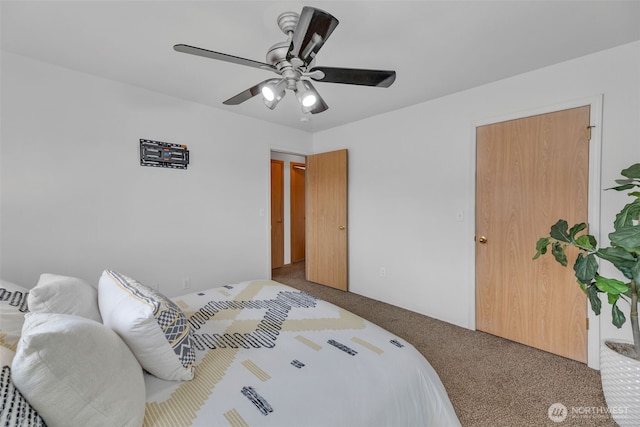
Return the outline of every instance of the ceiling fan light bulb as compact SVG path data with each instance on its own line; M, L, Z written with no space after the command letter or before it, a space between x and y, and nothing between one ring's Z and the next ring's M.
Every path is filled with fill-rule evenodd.
M320 98L310 82L303 80L301 80L296 83L296 95L304 113L310 112L317 103Z
M312 93L306 93L302 100L302 105L305 107L310 107L314 105L317 101L317 100L316 96Z
M264 86L261 91L264 98L268 101L273 101L275 98L275 93L272 88L268 86Z

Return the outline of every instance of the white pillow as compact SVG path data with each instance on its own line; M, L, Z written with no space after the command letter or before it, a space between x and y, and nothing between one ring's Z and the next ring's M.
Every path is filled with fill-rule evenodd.
M49 313L30 313L25 316L25 321L18 349L11 368L13 383L49 426L83 427L90 426L139 426L143 423L145 408L145 389L143 372L139 364L125 343L111 330L102 324L79 316Z
M190 326L182 310L172 301L157 291L140 283L133 279L106 269L99 280L98 301L104 324L113 329L129 346L144 369L153 375L166 380L189 380L193 378L195 366L195 353Z
M41 275L37 285L30 291L28 301L30 312L49 313L72 314L102 322L98 306L98 290L83 280L78 278L45 273Z
M0 280L0 366L10 365L14 356L23 325L25 313L28 312L27 301L29 290L21 286L4 280Z

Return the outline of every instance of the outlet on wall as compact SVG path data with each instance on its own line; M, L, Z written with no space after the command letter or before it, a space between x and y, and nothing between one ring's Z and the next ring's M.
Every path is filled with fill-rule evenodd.
M379 276L382 277L386 277L386 268L381 266L379 269Z
M184 278L183 281L183 289L190 289L191 285L190 280L190 278Z

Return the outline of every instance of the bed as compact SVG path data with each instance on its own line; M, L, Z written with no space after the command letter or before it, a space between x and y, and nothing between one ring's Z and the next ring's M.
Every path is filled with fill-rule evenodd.
M460 426L441 380L427 361L411 344L364 319L312 295L271 280L257 280L227 285L170 299L156 312L164 310L163 321L167 326L162 335L174 334L171 352L149 340L151 333L142 326L143 336L131 338L131 318L148 308L149 302L164 298L158 292L118 273L105 271L95 293L109 295L113 281L146 302L137 306L126 306L133 298L97 298L97 314L94 307L87 313L101 319L76 319L80 313L48 313L41 321L36 313L27 315L23 330L33 336L33 329L56 329L56 322L64 324L59 329L75 328L73 336L102 337L89 345L94 354L111 352L111 356L87 368L88 372L107 371L104 378L93 378L100 386L85 393L92 398L96 394L114 396L93 406L103 408L98 414L93 410L69 420L69 411L83 412L85 407L66 407L52 391L59 387L59 380L34 384L33 370L20 346L30 347L24 338L13 345L12 379L3 374L5 402L11 387L30 404L13 404L13 418L17 419L15 407L21 408L21 418L30 422L16 425L36 425L40 415L51 427L57 424L76 425L105 416L112 425L177 426L350 426ZM69 390L87 387L86 380L80 376ZM0 422L6 418L9 405L3 404ZM40 310L36 297L28 296L27 300ZM6 333L0 343L6 348L10 346ZM124 333L114 321L128 324ZM41 400L48 386L50 397ZM125 371L121 378L115 378L117 371ZM158 365L157 359L167 356L166 360ZM61 407L49 413L51 405ZM65 340L57 334L55 342ZM151 324L158 330L156 318ZM62 348L58 356L68 354ZM140 352L155 348L145 355Z

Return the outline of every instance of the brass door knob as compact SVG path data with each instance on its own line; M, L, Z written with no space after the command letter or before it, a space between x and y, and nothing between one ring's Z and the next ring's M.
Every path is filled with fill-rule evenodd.
M346 226L342 225L341 224L338 228L341 230L345 230L346 228Z
M487 238L484 236L480 236L478 239L479 243L485 244L487 242Z

